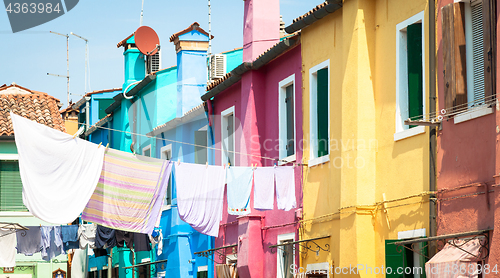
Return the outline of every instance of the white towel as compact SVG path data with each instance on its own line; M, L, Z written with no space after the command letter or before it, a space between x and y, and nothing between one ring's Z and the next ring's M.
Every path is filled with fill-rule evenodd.
M274 167L257 167L254 172L254 208L264 210L272 210L274 205L274 198L275 194L274 179L275 181L274 172Z
M91 224L82 224L79 226L78 233L80 248L83 249L87 247L88 244L89 248L94 249L96 248L95 244L95 240L97 231L97 225L93 223Z
M16 232L14 231L0 229L0 267L15 267L16 263L15 264L16 248Z
M229 167L226 173L227 175L227 191L228 213L232 215L246 215L251 212L250 207L250 198L252 186L253 175L253 171L252 167Z
M75 220L84 209L96 187L102 169L105 146L98 148L96 144L77 138L70 135L14 114L10 112L11 116L19 158L20 173L23 185L23 203L33 215L47 222L55 224L66 224Z
M224 190L225 170L222 166L209 166L197 164L183 163L175 163L175 179L177 194L178 211L181 219L189 224L200 233L212 236L217 237L219 233L219 226L222 216Z
M277 205L278 209L288 211L296 207L295 187L295 183L294 166L279 166L281 167L276 167L275 172L276 183Z

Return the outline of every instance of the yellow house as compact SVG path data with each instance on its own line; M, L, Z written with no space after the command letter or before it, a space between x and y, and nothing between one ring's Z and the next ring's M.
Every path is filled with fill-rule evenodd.
M434 25L434 2L425 0L329 0L297 19L285 29L289 33L301 30L303 74L303 145L304 160L303 211L300 230L300 261L292 269L295 273L324 274L317 277L423 277L425 259L426 248L398 247L390 243L396 240L406 240L434 235L434 226L429 216L432 206L429 201L432 189L435 185L430 165L430 145L434 127L404 125L407 119L418 121L435 108L429 99L434 99L432 86L435 82L430 75L430 46L433 42L430 38Z

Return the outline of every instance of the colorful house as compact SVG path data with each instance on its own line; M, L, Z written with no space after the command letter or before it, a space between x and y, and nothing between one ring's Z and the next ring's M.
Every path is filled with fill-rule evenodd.
M289 270L290 265L299 263L298 253L293 250L292 243L299 240L298 229L298 221L301 216L302 156L302 151L297 139L302 138L302 89L300 33L280 39L280 24L279 1L247 0L244 4L243 63L222 78L210 84L202 97L210 114L210 124L213 128L215 141L211 146L214 151L215 165L246 166L271 166L294 165L296 207L288 211L278 210L275 202L274 209L259 211L253 207L254 197L251 193L250 206L251 214L238 216L228 214L227 205L227 190L224 197L223 217L214 249L203 251L200 256L215 252L219 254L214 263L218 265L223 264L236 265L239 277L290 277ZM274 191L274 187L268 190Z
M185 29L171 36L170 41L176 45L177 65L162 70L159 57L146 57L136 48L134 33L122 41L117 45L124 48L125 80L121 92L106 96L99 94L101 99L113 99L104 110L106 116L88 119L93 125L84 132L87 138L96 143L109 144L111 148L159 158L192 163L214 163L206 148L194 147L193 144L206 147L212 136L208 127L205 109L200 98L204 93L209 75L207 71L207 58L213 60L217 70L225 73L241 62L241 48L207 57L209 35L195 22ZM114 248L110 270L111 277L131 277L135 275L179 277L213 277L214 272L207 258L200 258L193 254L213 247L213 239L197 232L179 218L177 209L175 180L172 179L168 188L160 223L163 237L163 249L160 254L156 249L149 252L136 252L134 260L130 261L131 253L129 248ZM94 115L97 108L92 108L101 102L89 103L89 112ZM128 267L139 265L134 271ZM88 103L82 100L80 105Z
M290 34L301 30L302 79L303 83L302 103L303 117L303 163L307 165L304 169L303 202L303 217L300 228L300 240L310 240L309 246L317 246L319 252L301 252L301 268L295 268L295 273L316 272L317 277L347 276L352 277L404 277L396 273L397 267L423 267L425 257L391 243L395 241L434 235L429 222L429 192L433 182L430 172L429 144L432 133L429 127L406 125L406 119L418 120L430 111L432 84L430 77L429 24L433 19L429 0L407 1L328 0L297 19L284 29ZM395 272L387 273L386 268L393 268ZM308 251L303 246L300 251Z
M478 1L440 1L437 10L437 69L439 113L434 117L439 117L441 125L437 133L437 193L437 234L443 239L468 238L484 239L481 249L485 252L476 260L483 260L478 268L484 270L485 277L497 277L500 245L497 239L499 212L497 204L498 200L499 164L498 146L499 132L499 109L497 95L497 41L498 1L482 0Z
M14 133L9 113L12 112L27 118L61 131L66 132L64 122L59 112L62 104L59 100L45 93L28 89L16 84L0 86L0 223L15 223L25 226L53 225L37 218L31 214L23 204L22 193L22 184L19 170L17 149L14 138ZM66 255L60 255L50 261L43 261L41 253L37 253L32 256L16 255L16 266L12 269L4 268L0 269L0 277L50 277L60 269L66 273L68 259Z

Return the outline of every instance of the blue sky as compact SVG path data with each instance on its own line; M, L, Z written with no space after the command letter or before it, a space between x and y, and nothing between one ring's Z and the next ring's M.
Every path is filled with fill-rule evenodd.
M45 24L18 33L12 34L6 11L0 11L0 52L2 56L0 64L0 85L14 82L29 89L45 92L60 99L66 108L67 96L66 78L47 76L47 73L66 75L66 38L48 32L52 31L64 34L74 33L89 39L90 87L86 91L121 87L123 80L123 50L115 48L117 43L132 33L139 27L141 6L141 0L128 0L124 1L112 0L80 0L79 4L68 13ZM144 0L144 15L143 24L152 27L159 35L162 52L162 68L171 67L176 61L174 46L169 41L169 37L174 33L184 29L196 21L208 32L208 0L179 1L165 0ZM218 53L242 46L243 0L212 0L212 33L215 37L212 43L212 53ZM85 41L70 35L69 46L70 85L71 99L75 102L81 98L85 90L84 74L85 70ZM297 17L305 13L323 1L320 0L280 0L280 11L287 26Z

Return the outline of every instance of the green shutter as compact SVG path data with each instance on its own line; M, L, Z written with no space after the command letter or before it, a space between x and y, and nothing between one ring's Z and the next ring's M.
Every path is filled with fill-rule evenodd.
M19 166L17 161L0 161L0 211L27 211L26 207L23 205L22 194L22 183L19 171Z
M292 156L295 152L294 139L294 108L293 87L294 89L293 84L287 87L286 88L286 96L285 100L286 106L286 116L287 140L286 144L287 156Z
M404 278L404 274L397 274L397 267L406 267L406 258L405 260L406 249L402 246L398 246L394 244L389 244L394 242L401 241L399 240L385 240L385 252L386 260L385 267L392 269L392 273L390 274L387 273L386 276L388 278Z
M328 155L329 148L328 135L329 126L328 119L328 77L328 68L324 68L317 71L317 115L318 137L318 157Z
M101 119L107 116L107 113L104 111L115 101L112 99L100 99L98 100L99 106L99 119Z
M407 26L407 50L408 64L408 104L409 118L413 120L421 119L423 114L423 78L422 55L422 23L415 23Z

